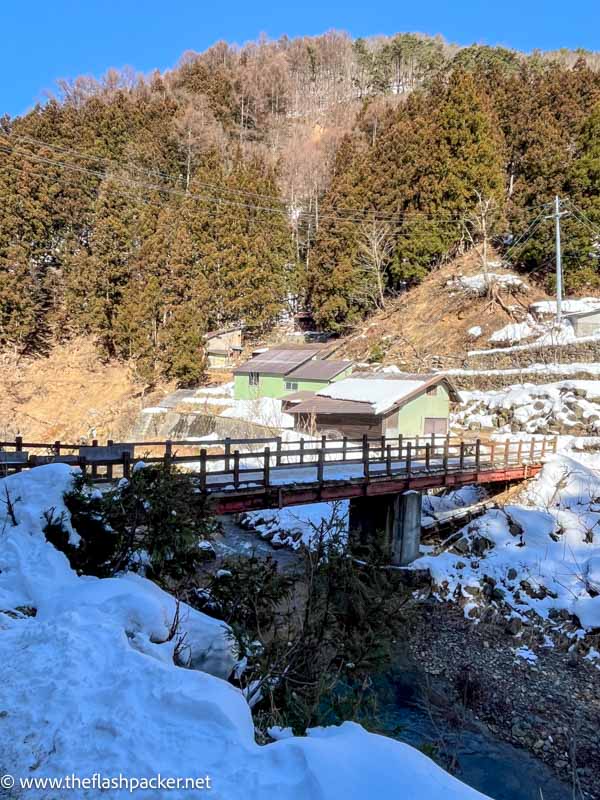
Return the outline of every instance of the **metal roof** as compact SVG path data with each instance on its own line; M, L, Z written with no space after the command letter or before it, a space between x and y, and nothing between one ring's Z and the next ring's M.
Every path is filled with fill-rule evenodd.
M377 416L383 415L403 406L422 394L430 387L443 383L447 386L451 399L459 399L458 393L451 381L445 375L389 375L382 379L390 383L384 392L379 373L355 375L330 385L325 389L321 390L311 398L289 406L286 412L292 414L367 414ZM361 395L361 383L364 384L364 394ZM326 396L333 394L337 397ZM378 385L372 381L378 381Z
M274 375L286 375L296 369L315 356L318 352L318 348L304 348L300 349L290 348L283 348L279 349L271 349L257 355L234 370L234 374L248 374L252 372Z
M328 360L314 359L306 362L287 376L294 380L331 380L342 372L352 366L352 362L343 360Z
M299 403L286 406L286 413L294 415L299 414L349 414L353 415L360 414L372 416L376 416L373 405L367 402L363 402L346 400L340 400L314 395L313 397ZM285 396L282 400L286 401Z

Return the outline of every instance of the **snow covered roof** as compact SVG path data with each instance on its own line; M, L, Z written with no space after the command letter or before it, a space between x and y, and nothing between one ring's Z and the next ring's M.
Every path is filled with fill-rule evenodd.
M322 389L311 398L298 404L290 413L333 413L338 412L372 414L381 414L397 406L403 405L421 394L429 387L445 383L453 399L458 399L458 394L448 378L442 375L391 375L387 376L367 374L359 374L336 382Z

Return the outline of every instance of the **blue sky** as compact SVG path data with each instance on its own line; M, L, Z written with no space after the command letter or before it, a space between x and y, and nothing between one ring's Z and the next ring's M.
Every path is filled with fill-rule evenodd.
M270 37L318 34L332 28L345 30L355 36L410 31L442 34L449 40L464 44L476 42L509 46L528 51L535 48L552 49L560 47L600 49L600 0L573 0L567 3L550 0L503 0L496 2L421 0L332 0L306 0L298 2L266 0L217 2L202 0L26 0L0 0L0 28L3 34L0 52L0 113L19 114L45 98L45 90L53 88L56 79L84 74L99 76L108 68L129 65L142 72L172 67L185 50L202 50L219 39L242 43L264 32Z

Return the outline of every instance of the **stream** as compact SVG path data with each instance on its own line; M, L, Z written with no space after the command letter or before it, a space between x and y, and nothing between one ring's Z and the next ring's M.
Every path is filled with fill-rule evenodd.
M572 789L558 780L547 766L524 750L495 738L484 726L474 722L466 727L456 728L447 721L433 718L419 703L419 686L423 684L424 677L414 663L405 663L401 655L386 674L373 675L373 688L378 709L378 730L384 734L423 750L444 764L451 756L455 765L453 774L468 785L496 800L572 800ZM287 549L275 549L267 542L236 524L230 516L220 517L224 534L214 542L217 558L254 554L273 558L282 570L291 569L298 563L299 554ZM441 681L439 687L433 686L443 695L444 687ZM432 678L428 676L430 687Z

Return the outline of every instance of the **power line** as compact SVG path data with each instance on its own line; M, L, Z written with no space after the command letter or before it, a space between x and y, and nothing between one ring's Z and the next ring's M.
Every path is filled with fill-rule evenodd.
M332 212L326 211L319 213L319 219L341 222L362 223L374 221L394 223L395 227L401 227L413 225L424 219L437 221L439 225L463 226L466 220L450 212L446 214L428 214L418 211L389 216L373 211L337 208ZM281 198L271 195L248 192L200 182L197 184L216 190L221 196L202 195L180 190L175 190L155 184L149 185L136 179L137 186L147 188L153 191L161 191L204 202L223 203L270 213L280 213L289 218L288 209L262 206L241 202L226 195L239 195L267 199L279 204L283 202ZM122 162L104 157L87 154L75 149L53 144L31 137L11 134L11 138L45 147L56 151L74 155L75 157L115 165L121 168L137 171L143 174L160 177L177 184L181 180L181 176L176 177L157 170L149 170L130 163L124 166ZM108 177L107 173L50 159L31 152L14 149L20 156L41 160L46 163L92 174L100 179ZM317 211L299 209L297 213L303 216L317 219ZM528 207L533 211L540 205Z

